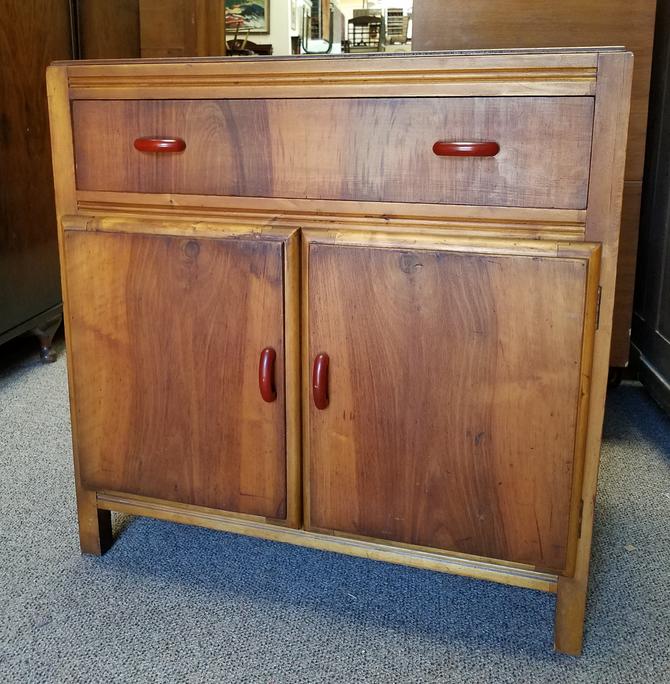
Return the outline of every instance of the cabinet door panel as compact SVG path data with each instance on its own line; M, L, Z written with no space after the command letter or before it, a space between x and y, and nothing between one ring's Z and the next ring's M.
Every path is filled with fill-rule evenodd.
M566 566L571 518L579 401L583 386L581 371L585 309L596 305L587 296L589 259L337 245L308 243L308 364L322 351L329 355L329 406L319 411L309 396L308 526L524 563L559 571Z
M76 411L74 419L83 486L95 490L113 490L230 511L280 518L286 516L286 474L282 274L284 250L280 241L241 239L210 239L114 233L65 231L70 327L69 351L72 361ZM278 398L270 403L263 400L259 387L259 358L265 346L276 350L275 377Z

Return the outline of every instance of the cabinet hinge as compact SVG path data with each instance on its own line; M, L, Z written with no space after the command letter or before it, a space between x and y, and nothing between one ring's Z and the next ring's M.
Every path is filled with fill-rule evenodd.
M596 311L596 330L598 330L600 325L601 297L602 299L602 286L598 286L597 294Z
M581 538L582 532L583 513L584 503L583 498L580 502L578 521L578 538Z

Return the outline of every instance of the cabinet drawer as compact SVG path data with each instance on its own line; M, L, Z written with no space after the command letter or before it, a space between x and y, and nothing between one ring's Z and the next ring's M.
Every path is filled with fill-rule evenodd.
M288 99L248 100L74 101L73 119L77 185L80 190L455 204L582 209L586 206L593 117L593 97L496 97L430 98ZM438 142L496 142L498 153L493 145L476 150L484 156L440 156L432 148ZM183 139L186 148L179 151L148 152L135 149L135 140L147 137Z

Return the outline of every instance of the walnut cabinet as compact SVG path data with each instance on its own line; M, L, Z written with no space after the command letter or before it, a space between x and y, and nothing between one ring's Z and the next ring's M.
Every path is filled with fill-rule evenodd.
M610 335L630 85L631 54L615 49L574 49L372 57L60 63L48 75L65 311L81 550L99 555L111 544L111 510L134 513L557 593L555 642L559 651L580 652ZM315 121L309 128L294 125L305 106Z

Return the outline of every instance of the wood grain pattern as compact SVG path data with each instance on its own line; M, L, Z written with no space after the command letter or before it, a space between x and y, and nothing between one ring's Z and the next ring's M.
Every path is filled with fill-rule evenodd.
M21 325L61 304L54 195L45 82L45 69L51 60L71 57L69 9L67 0L56 0L46 3L29 0L4 0L1 5L0 41L0 337L11 331L23 332Z
M320 351L330 354L330 404L325 411L309 406L309 528L340 531L527 563L558 572L565 570L570 515L587 269L587 260L520 256L325 245L309 243L308 362Z
M205 56L226 54L224 19L224 0L139 0L139 18L141 58Z
M235 59L203 59L186 64L177 61L81 63L71 62L66 64L73 99L136 99L139 87L143 98L180 99L272 98L458 96L592 95L595 91L597 54L593 49L554 50L547 51L510 50L468 54L463 52L434 54L429 56L410 53L389 55L366 55L319 57L302 56L298 58L274 57Z
M625 0L563 0L559 3L547 0L451 0L414 0L412 48L416 50L443 50L505 48L563 47L591 45L622 45L634 53L635 59L626 178L641 180L643 170L656 0L639 0L632 2Z
M79 24L80 53L83 59L114 59L123 58L127 59L140 57L139 0L78 0L77 4Z
M265 240L187 238L69 231L65 235L70 305L70 351L72 355L82 482L87 489L110 489L274 518L286 517L285 394L284 390L282 276L282 243ZM277 401L264 403L258 388L258 353L268 345L276 349L275 379L278 390Z
M599 328L595 333L591 390L589 400L589 421L587 433L582 485L582 499L583 503L581 533L577 542L574 572L571 577L560 577L556 608L555 631L555 646L557 650L575 655L581 654L589 572L591 543L609 362L619 229L621 217L626 148L625 141L628 124L633 57L630 53L600 55L599 62L599 77L594 126L594 152L591 163L592 171L589 192L589 210L587 215L586 240L602 243L601 274L600 280L602 287Z
M199 194L405 202L422 202L582 209L586 204L593 110L593 98L489 98L401 99L317 100L118 102L74 101L73 112L78 188L84 190L193 193ZM494 158L437 158L431 150L436 139L496 140L501 150ZM141 136L178 137L186 141L186 151L166 159L133 151L131 142ZM308 108L313 123L310 127L295 124Z
M581 240L584 235L586 210L556 210L503 207L482 207L463 205L443 205L408 203L385 203L275 198L226 197L200 195L160 194L145 193L141 194L98 191L77 191L77 208L84 214L119 216L149 217L169 214L175 218L226 215L236 222L257 225L285 225L318 226L327 229L337 225L368 230L375 228L382 230L414 231L418 234L452 232L465 235L479 235L506 237Z
M52 153L59 257L62 265L60 271L64 312L64 325L66 340L70 339L69 303L63 232L63 216L76 212L76 197L71 119L71 109L69 105L67 75L65 69L51 66L47 68L46 75L50 126L52 134ZM112 541L110 512L98 509L95 491L86 490L82 484L78 440L78 433L74 389L72 353L66 357L68 368L68 383L72 432L73 459L80 549L82 553L100 555L108 549Z
M287 525L294 527L302 527L302 449L301 358L300 289L301 275L300 234L298 230L292 229L286 239L284 265L284 327L286 414L287 488Z

